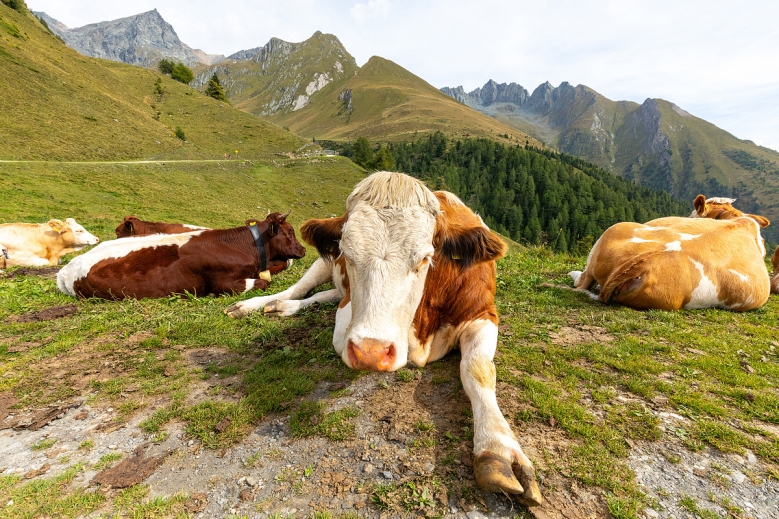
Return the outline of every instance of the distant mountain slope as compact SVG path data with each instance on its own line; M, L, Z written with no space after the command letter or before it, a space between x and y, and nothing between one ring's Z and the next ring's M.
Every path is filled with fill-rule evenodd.
M218 75L232 103L237 107L264 117L301 135L326 139L347 140L362 136L381 141L407 140L419 134L440 131L450 136L485 136L507 143L542 145L537 140L496 120L473 111L453 101L423 80L389 60L374 56L361 69L335 36L316 32L312 37L302 43L290 43L273 37L265 46L238 52L215 66L198 68L195 84L202 87L214 72Z
M739 207L765 215L776 222L766 233L774 242L779 241L779 153L738 138L662 99L648 99L642 104L624 101L611 101L584 85L572 86L566 82L555 88L547 82L536 88L532 94L516 83L499 84L491 80L482 87L466 93L462 87L440 89L445 93L467 105L526 132L556 147L562 152L583 158L608 170L651 187L667 191L684 200L692 200L699 192L711 196L728 196L739 198Z
M238 149L243 157L254 157L273 152L294 150L304 143L302 139L257 117L205 96L189 87L142 68L81 56L53 36L30 14L21 14L0 3L0 67L3 71L0 105L0 159L103 160L158 157L173 158L219 158ZM184 131L187 143L173 136L177 126Z
M151 11L128 17L110 21L106 21L71 29L43 12L33 13L45 20L50 29L64 40L67 45L84 55L146 67L153 67L162 57L185 63L190 66L201 64L213 64L225 59L223 55L210 55L198 49L193 49L181 41L172 26L166 22L155 8Z

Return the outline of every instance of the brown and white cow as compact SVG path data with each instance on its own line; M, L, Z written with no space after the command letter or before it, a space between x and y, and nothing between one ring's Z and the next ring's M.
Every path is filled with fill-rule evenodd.
M770 225L770 221L766 218L761 216L750 214L746 214L732 206L736 199L718 197L708 198L701 194L695 198L693 203L694 209L690 216L693 218L706 218L718 220L726 220L745 216L756 220L762 229Z
M642 224L627 222L615 224L604 232L590 252L585 270L570 272L576 288L588 290L600 283L601 289L597 298L604 302L614 302L638 309L660 309L667 310L708 308L713 307L744 311L760 307L767 301L770 289L768 276L764 261L765 250L758 222L751 217L744 216L729 220L698 219L673 217L661 218Z
M106 242L86 253L75 258L57 274L57 287L67 295L111 299L164 297L173 294L189 293L200 296L211 294L240 293L255 289L267 289L269 280L259 279L260 255L248 227L244 226L230 229L193 231L186 233L166 235L162 234L118 239ZM286 220L286 215L272 213L263 221L257 221L267 255L268 265L286 266L289 259L304 257L305 249L296 239L294 229Z
M0 270L5 269L7 265L7 260L9 259L8 252L7 248L4 245L0 244Z
M186 224L142 221L135 216L125 216L124 221L118 225L115 231L117 238L121 238L133 236L144 236L154 234L176 234L200 230L209 230L209 228Z
M7 248L9 257L6 262L8 267L21 265L28 266L38 266L57 265L61 256L98 243L99 239L87 231L72 218L68 218L65 222L55 219L43 224L17 223L0 224L0 240Z
M300 230L304 240L316 247L321 255L296 285L277 294L236 303L224 311L234 319L264 308L264 312L291 315L314 302L339 301L333 338L334 348L349 368L391 372L408 364L422 366L439 359L459 345L462 356L460 367L462 383L472 403L474 422L474 468L477 484L485 490L515 494L525 505L540 505L542 499L531 464L498 407L495 393L496 375L493 359L497 345L498 317L494 301L497 260L506 254L506 244L451 192L431 192L419 181L401 173L377 172L359 183L347 200L347 213L338 218L308 220ZM298 301L313 288L332 281L334 288Z

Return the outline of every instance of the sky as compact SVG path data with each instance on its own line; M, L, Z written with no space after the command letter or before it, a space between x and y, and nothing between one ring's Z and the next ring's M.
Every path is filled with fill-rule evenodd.
M737 136L779 151L779 1L775 0L533 0L425 0L272 0L185 0L26 0L30 9L44 12L72 28L140 13L156 8L186 44L212 54L226 54L263 45L273 36L295 43L307 39L317 30L336 35L360 66L374 54L393 61L439 88L463 86L468 92L492 79L500 83L518 82L530 92L546 80L556 87L562 82L586 85L612 100L643 101L648 98L663 98Z

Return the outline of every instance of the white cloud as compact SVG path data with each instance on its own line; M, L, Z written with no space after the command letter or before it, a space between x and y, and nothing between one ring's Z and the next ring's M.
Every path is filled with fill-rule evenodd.
M350 12L352 17L359 22L362 22L372 18L385 17L390 13L390 4L388 0L369 0L366 2L358 2L351 8Z

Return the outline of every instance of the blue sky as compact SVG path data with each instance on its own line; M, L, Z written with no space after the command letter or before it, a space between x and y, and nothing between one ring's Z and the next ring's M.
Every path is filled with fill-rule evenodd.
M262 46L273 36L289 41L302 41L318 30L336 35L361 66L372 54L390 59L438 87L463 85L468 91L490 80L519 83L530 91L546 80L557 86L561 81L587 85L610 99L642 102L648 97L665 99L739 137L779 151L779 1L619 0L496 1L333 0L234 1L192 0L26 0L30 9L43 11L71 27L128 16L156 8L174 28L183 42L212 54L230 54L239 50Z

